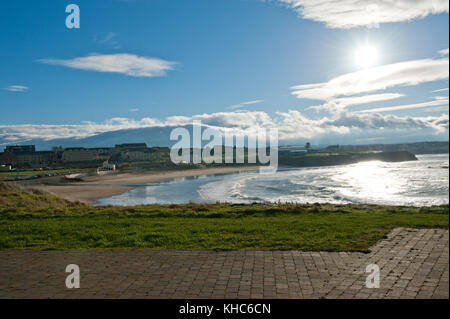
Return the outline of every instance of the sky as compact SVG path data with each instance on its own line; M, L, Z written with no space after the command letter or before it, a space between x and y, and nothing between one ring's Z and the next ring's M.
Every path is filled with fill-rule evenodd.
M393 2L378 0L141 0L46 0L34 1L17 0L0 2L0 138L3 144L23 143L34 138L80 138L114 130L156 126L176 126L189 124L195 119L209 126L241 130L258 127L279 128L280 140L291 143L354 144L448 140L449 76L449 4L448 0L401 0ZM66 27L66 5L77 4L80 10L80 29Z

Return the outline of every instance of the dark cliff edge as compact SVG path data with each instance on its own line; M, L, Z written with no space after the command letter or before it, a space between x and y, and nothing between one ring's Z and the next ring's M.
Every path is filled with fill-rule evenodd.
M359 162L370 161L395 162L412 161L418 160L414 154L406 151L388 151L384 152L365 153L353 154L333 154L321 155L317 154L295 156L280 156L279 160L279 164L285 166L305 167L324 166L343 165L354 164Z

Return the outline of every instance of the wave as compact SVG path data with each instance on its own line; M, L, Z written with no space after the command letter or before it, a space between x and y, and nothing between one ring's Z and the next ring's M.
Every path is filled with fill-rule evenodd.
M325 203L345 204L350 203L361 203L403 205L413 205L418 206L448 204L448 174L442 174L442 168L448 161L448 157L435 157L431 156L416 162L388 163L380 162L368 162L336 167L316 168L306 168L286 170L269 175L247 174L225 177L220 181L204 184L198 191L200 195L205 201L214 202L233 202L240 203L265 201L270 202ZM427 167L435 169L423 170Z
M134 204L167 203L204 202L212 203L219 202L244 203L261 202L331 203L336 204L358 203L392 205L403 205L424 206L449 204L449 176L448 172L449 156L442 155L418 156L419 161L394 163L374 162L367 162L349 165L327 167L284 169L270 175L247 172L220 176L206 176L195 178L174 179L161 182L142 185L129 192L113 197L101 200L100 204L124 205Z

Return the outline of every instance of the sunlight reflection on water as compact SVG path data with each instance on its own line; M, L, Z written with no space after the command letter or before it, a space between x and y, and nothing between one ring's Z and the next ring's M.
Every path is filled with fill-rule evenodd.
M256 201L314 203L362 203L396 205L411 205L420 206L448 204L449 200L449 157L447 153L442 155L426 155L418 156L419 161L388 163L375 161L348 165L328 167L318 167L282 170L274 174L266 175L261 175L257 173L246 173L219 175L209 175L169 180L142 185L126 193L116 196L99 200L98 205L132 205L158 203L162 204L169 203L206 202L212 203L221 202L247 203Z
M386 167L383 162L375 161L360 163L350 166L343 170L342 174L337 175L336 180L341 182L345 185L351 185L352 187L341 191L343 195L349 197L356 196L369 199L389 200L396 196L396 194L400 193L404 185L404 180L399 176L393 172L393 168Z

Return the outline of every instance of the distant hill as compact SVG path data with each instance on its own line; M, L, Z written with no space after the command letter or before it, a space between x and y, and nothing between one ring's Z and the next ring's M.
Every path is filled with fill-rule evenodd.
M36 145L36 150L48 150L55 146L61 146L65 148L70 147L112 147L116 144L131 143L145 143L149 146L153 146L167 147L172 146L175 142L170 140L170 133L175 127L150 127L148 128L143 128L112 131L84 138L67 138L47 140L39 139L28 140L25 142L18 143L19 145L32 144ZM192 125L184 127L192 133ZM0 137L0 144L7 144L7 142Z
M420 142L412 143L390 144L384 144L362 145L331 145L327 147L327 149L337 151L406 151L416 155L425 154L438 154L449 153L449 142L448 141L444 142Z
M301 155L281 155L279 158L279 164L282 165L296 167L312 167L325 166L344 165L353 164L366 161L400 162L407 161L413 161L417 160L415 155L406 151L384 151L380 152L372 152L350 153L332 153L329 155L325 155L318 153L309 154L305 156Z

